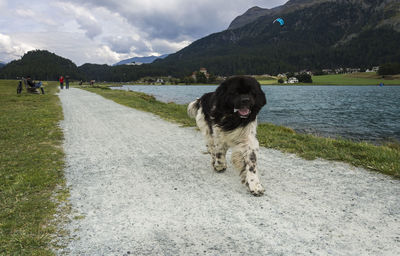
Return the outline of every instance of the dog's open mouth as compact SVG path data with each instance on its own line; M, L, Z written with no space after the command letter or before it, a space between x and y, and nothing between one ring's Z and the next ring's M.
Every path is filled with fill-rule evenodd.
M234 112L237 112L241 118L246 118L250 115L251 111L250 109L246 108L236 109L235 107Z

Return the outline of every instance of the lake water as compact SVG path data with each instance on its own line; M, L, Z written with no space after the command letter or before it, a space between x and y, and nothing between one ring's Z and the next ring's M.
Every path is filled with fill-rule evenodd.
M267 122L292 128L299 132L334 138L341 137L359 141L370 141L376 143L383 141L392 140L400 141L400 86L386 86L382 87L376 86L261 86L267 97L267 104L261 111L258 117L259 123ZM131 86L116 87L113 89L133 90L153 95L160 101L186 104L208 92L214 91L217 86L143 86L135 85Z

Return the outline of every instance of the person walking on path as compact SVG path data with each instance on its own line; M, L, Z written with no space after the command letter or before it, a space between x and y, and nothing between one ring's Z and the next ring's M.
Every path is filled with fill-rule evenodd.
M60 88L63 89L64 77L62 76L60 76L59 80L60 84Z
M69 78L68 74L65 78L65 81L66 89L69 89Z

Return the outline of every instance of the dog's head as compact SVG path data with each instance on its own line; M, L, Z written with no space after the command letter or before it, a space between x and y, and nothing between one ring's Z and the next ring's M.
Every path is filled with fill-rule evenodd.
M257 115L260 110L266 103L266 99L265 95L256 79L246 76L236 76L227 79L217 88L216 92L217 102L217 106L216 106L218 110L223 110L224 114L229 114L236 115L243 119L251 118L249 119L255 119Z

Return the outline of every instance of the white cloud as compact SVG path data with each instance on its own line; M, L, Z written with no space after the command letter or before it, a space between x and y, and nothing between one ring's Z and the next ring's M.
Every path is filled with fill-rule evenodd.
M185 40L178 42L173 41L169 41L165 39L154 39L152 43L152 48L154 52L159 53L173 53L187 46L191 43L191 41Z
M21 57L22 55L28 51L36 49L34 47L28 44L19 42L15 40L13 40L10 36L6 35L0 33L0 60L7 62L7 61Z

